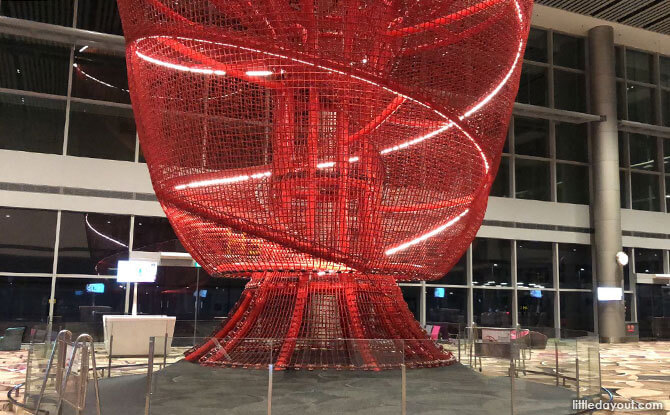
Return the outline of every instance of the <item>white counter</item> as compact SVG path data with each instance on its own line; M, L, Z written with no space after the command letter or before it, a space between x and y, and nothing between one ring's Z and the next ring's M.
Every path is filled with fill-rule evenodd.
M150 337L155 337L155 355L162 356L165 350L164 341L166 333L170 343L174 333L176 317L153 315L104 315L103 319L105 348L109 354L111 348L112 356L148 356ZM111 336L113 336L113 342L110 343ZM170 348L168 343L168 353Z

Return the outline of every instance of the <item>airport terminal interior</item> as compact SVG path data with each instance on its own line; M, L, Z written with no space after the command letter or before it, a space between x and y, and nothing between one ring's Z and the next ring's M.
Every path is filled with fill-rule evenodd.
M670 414L670 0L118 0L0 0L0 414L329 414Z

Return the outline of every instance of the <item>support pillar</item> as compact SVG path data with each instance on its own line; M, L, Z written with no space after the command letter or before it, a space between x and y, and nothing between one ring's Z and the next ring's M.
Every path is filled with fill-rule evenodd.
M601 122L592 124L592 162L593 186L592 217L595 230L595 262L597 287L623 287L623 270L616 260L616 253L622 250L618 140L614 35L612 26L597 26L589 31L590 74L591 84L591 99L593 113L607 117ZM624 317L624 299L617 301L598 301L598 331L602 342L617 343L623 341L625 334Z

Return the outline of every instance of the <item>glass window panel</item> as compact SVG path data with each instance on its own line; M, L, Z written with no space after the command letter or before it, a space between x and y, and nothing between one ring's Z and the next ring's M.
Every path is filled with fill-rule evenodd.
M445 276L438 280L428 281L427 280L427 284L439 284L462 285L466 285L466 274L467 252L464 252L459 260L449 271Z
M628 264L622 267L623 269L624 289L629 291L630 287L630 260ZM623 250L629 257L629 259L631 258L632 254L631 248L625 247L624 246Z
M421 288L414 286L400 286L405 301L410 311L414 316L417 321L420 319L420 304Z
M70 48L57 45L50 42L38 40L32 40L0 34L0 60L3 64L3 72L0 78L0 88L24 90L59 95L67 95L69 58L70 54Z
M627 91L625 82L616 82L617 94L617 115L618 119L622 120L627 119L626 110L627 112L626 95L626 91Z
M80 1L78 5L78 12L77 27L83 29L93 31L119 35L123 35L122 27L117 7L116 0L97 0L93 1Z
M518 158L515 161L516 198L549 201L551 197L550 190L550 167L549 162L543 161L522 159Z
M548 242L524 241L518 240L517 245L517 285L534 288L538 288L553 287L553 272L552 249L552 243Z
M632 209L652 211L660 211L659 182L659 176L653 174L631 173Z
M554 301L555 293L547 290L524 290L518 290L518 324L525 328L540 327L554 327Z
M554 65L555 65L579 69L584 69L585 51L585 43L584 39L556 33L554 33L553 40L553 53Z
M516 100L517 102L541 106L548 106L548 82L547 69L543 67L529 64L523 64L523 65L519 88Z
M622 167L627 167L627 149L626 138L625 133L624 133L620 131L618 133L618 142L619 162L619 166Z
M616 77L621 78L625 77L624 76L624 70L623 47L619 46L617 46L616 48L615 46L616 73Z
M0 149L57 154L62 154L66 104L65 100L52 100L12 94L0 94Z
M630 49L626 49L626 71L627 79L642 82L653 83L652 78L653 56L647 53L642 52Z
M535 118L514 117L514 150L516 154L543 157L549 157L549 121Z
M199 274L198 268L192 267L171 267L159 266L155 283L139 284L138 299L138 312L142 314L175 316L179 320L195 320L196 293ZM175 336L193 335L193 330L189 333L175 333Z
M582 73L576 73L559 70L554 70L555 94L555 107L559 109L581 112L586 112L586 96L585 75Z
M89 47L84 47L75 51L72 87L72 96L97 100L125 103L130 103L125 61L123 56L114 55Z
M467 289L461 288L436 288L428 287L426 291L426 320L428 324L435 323L450 323L467 324Z
M588 124L557 123L555 126L556 138L556 158L562 160L568 160L582 162L589 162L588 147Z
M592 275L591 245L571 244L559 244L559 276L560 288L583 289L591 289L593 285Z
M51 277L16 277L0 276L0 324L4 330L5 327L27 326L27 329L23 336L24 342L30 341L30 334L29 330L34 327L44 330L45 326L48 321L49 307L49 301L51 289Z
M112 106L97 105L72 102L71 107L67 155L117 160L134 161L136 138L136 132L132 109Z
M638 248L635 248L635 273L659 274L663 274L663 254L662 250Z
M0 13L9 17L71 27L73 18L73 0L8 0L0 2Z
M513 290L501 289L485 289L475 288L473 291L473 319L476 324L485 327L512 327L512 306Z
M593 305L593 294L590 292L560 292L561 328L569 330L580 330L593 332L594 328Z
M664 169L666 173L670 173L670 139L664 139L663 141L664 153Z
M68 212L63 211L61 215L61 229L59 241L58 262L58 274L93 274L116 275L116 263L120 259L127 259L130 228L130 217L123 215L111 215L96 213Z
M662 98L662 107L661 112L662 110L663 125L670 128L670 91L666 90L661 90Z
M590 200L589 177L589 168L585 166L557 163L556 167L557 193L557 201L563 203L583 204L588 205Z
M524 59L534 61L546 63L548 58L547 33L546 31L541 29L531 28L529 35L524 57Z
M660 56L660 71L661 85L665 87L670 87L670 57Z
M490 195L500 197L510 197L511 193L510 184L510 162L509 157L502 157L500 165L498 170L497 175L492 185Z
M476 238L472 245L473 265L473 284L484 286L505 285L509 286L511 283L511 240L483 238Z
M237 278L217 278L211 277L200 268L199 275L199 281L198 320L212 320L218 318L226 317L238 300L248 280ZM211 335L211 331L208 333L202 333L206 336Z
M624 296L625 317L625 321L628 322L632 321L632 294L628 293L625 293Z
M628 119L632 121L651 124L655 124L654 97L655 89L636 85L628 85L627 91L628 109Z
M670 213L670 176L666 176L665 180L666 208L666 212Z
M56 231L57 211L0 207L0 271L11 272L23 272L52 273Z
M619 170L620 182L620 200L622 209L629 209L627 196L628 192L627 191L628 186L627 173L623 170Z
M92 335L96 341L102 341L103 335L102 316L106 314L123 314L125 306L125 296L126 284L119 284L113 279L78 278L58 277L56 281L54 320L54 326L65 328L76 334L86 333Z
M133 246L133 250L156 252L160 251L171 252L186 252L181 244L178 240L167 218L161 217L150 217L136 216L135 220Z
M633 169L652 171L658 170L657 163L658 150L657 143L657 138L650 136L638 134L629 134L630 158L630 167Z

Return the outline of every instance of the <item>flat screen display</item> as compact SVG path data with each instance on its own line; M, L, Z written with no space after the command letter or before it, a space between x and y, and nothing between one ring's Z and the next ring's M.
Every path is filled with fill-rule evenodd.
M86 285L86 292L90 293L94 293L101 294L105 292L105 287L104 283L90 283Z
M120 282L132 283L147 282L154 282L156 278L157 268L158 264L156 262L140 260L131 260L125 261L118 261L117 274L117 281Z
M530 292L530 296L534 298L542 298L542 291L540 290L531 290Z
M444 298L445 296L445 288L441 287L439 287L434 289L434 297L439 298Z

